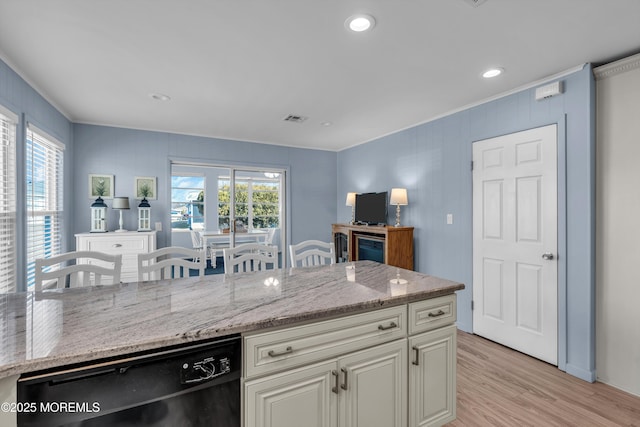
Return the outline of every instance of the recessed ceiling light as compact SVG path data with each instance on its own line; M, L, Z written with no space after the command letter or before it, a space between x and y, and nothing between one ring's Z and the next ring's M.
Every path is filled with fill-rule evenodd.
M504 69L502 68L493 68L486 71L482 74L482 77L487 78L491 78L496 77L500 75L504 72Z
M349 17L345 22L345 26L350 30L356 32L361 32L366 31L372 29L375 25L375 20L372 15L364 14L360 14Z
M167 95L159 93L152 93L148 95L153 99L159 101L170 101L171 99L171 97Z

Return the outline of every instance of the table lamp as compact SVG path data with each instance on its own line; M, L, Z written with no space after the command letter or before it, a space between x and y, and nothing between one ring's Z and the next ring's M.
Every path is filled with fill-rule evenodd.
M350 224L355 224L355 216L354 218L355 213L355 209L356 193L354 192L349 192L347 193L346 202L346 206L350 206L352 208L351 211L351 220Z
M115 210L119 210L120 214L119 219L119 229L115 232L123 232L128 231L123 228L123 218L122 211L130 209L129 202L129 197L114 197L112 207Z
M400 227L400 206L408 205L408 201L407 190L403 188L392 188L391 192L390 201L390 205L396 205L396 220L395 227Z

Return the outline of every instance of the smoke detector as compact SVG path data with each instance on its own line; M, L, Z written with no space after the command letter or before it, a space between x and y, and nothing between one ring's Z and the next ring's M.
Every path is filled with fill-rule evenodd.
M297 123L301 123L304 122L307 118L307 117L300 115L294 114L290 114L283 118L284 122L285 121Z
M538 101L550 98L554 96L559 95L563 93L563 86L562 81L557 81L550 84L540 87L536 88L535 95L535 99Z
M472 6L473 7L478 7L487 1L488 0L462 0L466 3Z

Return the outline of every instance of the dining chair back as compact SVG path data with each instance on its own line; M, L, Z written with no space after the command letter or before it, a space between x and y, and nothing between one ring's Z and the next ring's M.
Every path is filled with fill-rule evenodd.
M197 276L204 276L206 265L206 257L203 249L199 250L181 247L165 247L149 253L142 253L138 254L138 281L159 280L190 277L192 271L198 271Z
M191 229L190 233L192 241L192 245L194 250L200 251L204 248L203 241L201 234L197 231Z
M270 245L266 245L259 243L245 243L232 248L227 248L223 249L224 265L225 274L229 275L244 272L260 271L277 268L278 260L278 251L276 246Z
M48 258L35 259L35 291L51 288L80 287L82 286L114 284L120 283L122 264L122 254L112 255L94 251L75 251Z
M289 247L291 267L307 267L320 265L335 264L334 248L333 244L317 240L307 240L294 245L290 245Z

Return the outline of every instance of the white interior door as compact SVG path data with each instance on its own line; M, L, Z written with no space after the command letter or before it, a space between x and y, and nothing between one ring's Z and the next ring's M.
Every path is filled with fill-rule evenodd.
M551 125L473 143L473 327L475 333L550 363L557 365L557 125Z

